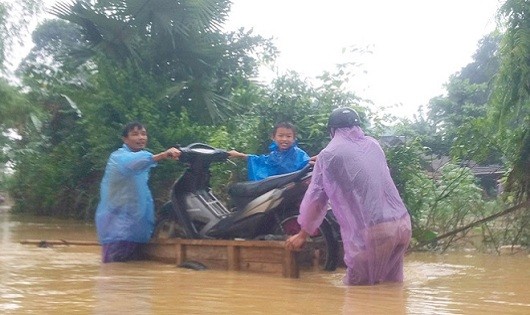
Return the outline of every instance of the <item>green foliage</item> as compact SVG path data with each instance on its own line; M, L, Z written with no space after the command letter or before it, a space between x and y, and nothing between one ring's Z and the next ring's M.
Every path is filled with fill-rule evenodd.
M423 164L423 156L425 156L425 148L421 147L419 141L411 141L405 145L386 148L385 151L392 177L401 196L408 209L412 219L413 226L418 226L423 213L432 201L433 182L428 177Z
M92 161L87 158L86 149L86 144L83 140L82 130L77 132L74 131L66 140L55 146L33 151L22 151L18 152L17 166L12 187L10 187L10 194L16 202L13 211L18 212L34 213L40 215L46 215L65 216L85 219L89 217L90 209L94 207L96 192L93 185L95 180Z
M457 130L453 144L451 148L451 155L456 158L462 160L473 160L482 164L497 164L501 165L503 162L503 157L501 154L503 147L499 139L493 129L489 127L490 123L484 116L465 123Z
M256 75L257 61L251 52L262 52L265 60L274 56L276 50L270 43L259 36L253 36L250 31L226 34L220 32L230 6L230 1L165 1L153 4L151 0L133 0L125 2L99 1L95 4L79 0L72 4L59 3L51 12L59 17L76 24L80 27L83 35L82 42L86 44L84 49L77 49L76 55L79 64L89 64L95 61L99 71L103 71L103 66L110 67L111 71L115 68L131 68L140 73L151 76L161 88L154 96L159 99L166 98L172 103L172 110L179 111L185 108L193 119L205 124L222 120L239 109L239 105L230 100L232 89L242 84L246 85L251 76Z
M452 231L462 226L470 223L483 217L483 210L486 203L482 197L482 190L477 183L473 173L468 169L452 164L447 164L437 172L428 175L421 166L421 151L419 147L409 146L389 150L388 156L393 177L412 217L414 242L424 243L438 236ZM437 245L449 246L455 240L451 239Z
M530 195L530 89L530 61L528 57L530 53L530 21L529 17L530 7L526 1L518 0L507 0L500 9L499 13L506 30L502 40L500 54L500 67L495 81L494 92L489 113L492 124L491 125L498 134L504 145L504 152L512 167L506 189L516 192L519 200L526 200Z
M498 252L500 247L504 245L515 245L530 246L530 214L526 209L522 208L520 210L500 218L493 221L487 222L469 233L480 237L481 242L474 242L476 247L485 251L491 251ZM507 203L499 199L485 203L484 207L480 210L480 214L483 218L496 213L501 209L506 209Z
M459 130L462 126L469 124L473 124L473 120L482 118L486 116L487 103L492 89L492 80L498 68L499 61L498 54L498 44L500 40L500 36L495 32L486 36L479 42L479 46L473 57L473 62L464 67L457 73L451 76L445 86L447 92L447 96L437 96L429 101L428 110L428 119L433 128L433 132L430 136L434 138L429 145L435 154L448 155L454 140L458 136Z
M16 73L22 77L24 85L31 88L31 94L41 93L48 94L63 85L76 85L81 86L87 84L88 77L90 76L88 68L79 66L72 57L83 45L81 29L74 24L58 19L45 21L36 28L32 35L34 45L28 54L21 62Z

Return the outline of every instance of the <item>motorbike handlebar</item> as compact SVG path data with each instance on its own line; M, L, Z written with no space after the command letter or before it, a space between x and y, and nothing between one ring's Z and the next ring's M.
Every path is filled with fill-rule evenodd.
M228 152L225 150L215 148L206 144L200 143L193 143L185 147L180 147L181 154L179 158L180 162L186 162L190 163L194 161L199 159L203 161L214 162L221 162L227 160L229 156Z

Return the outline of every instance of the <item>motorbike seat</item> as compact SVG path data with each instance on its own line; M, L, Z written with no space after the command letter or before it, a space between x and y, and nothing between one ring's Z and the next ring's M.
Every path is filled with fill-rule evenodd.
M285 185L291 182L297 181L305 176L312 169L312 165L308 164L305 167L298 171L293 172L285 174L271 176L259 181L249 181L234 183L228 188L228 192L230 196L235 197L255 197L263 194L271 190Z

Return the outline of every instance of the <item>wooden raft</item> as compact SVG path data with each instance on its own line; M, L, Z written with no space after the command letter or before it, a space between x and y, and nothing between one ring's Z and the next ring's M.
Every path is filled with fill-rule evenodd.
M165 240L156 240L142 246L141 251L146 259L175 264L179 265L187 261L195 261L204 264L207 268L236 271L245 271L277 274L281 273L283 277L294 278L299 278L299 270L295 252L285 248L285 241L247 240L216 240L194 239L167 239Z
M238 271L247 271L261 273L280 274L288 278L299 278L299 266L296 260L297 252L286 249L284 241L249 240L220 240L186 239L176 239L155 240L141 246L141 253L144 259L179 265L187 261L196 261L211 269ZM61 240L21 240L20 244L32 244L40 247L63 246L100 246L97 241Z

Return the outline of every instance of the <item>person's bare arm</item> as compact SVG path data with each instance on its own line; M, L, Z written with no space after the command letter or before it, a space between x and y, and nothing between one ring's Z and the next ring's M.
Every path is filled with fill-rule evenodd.
M235 150L230 150L229 152L228 150L229 157L232 158L242 158L246 159L247 158L247 154L241 153Z
M153 159L157 162L164 159L169 159L177 160L179 157L181 152L177 149L173 147L168 149L167 150L157 154L153 155Z

